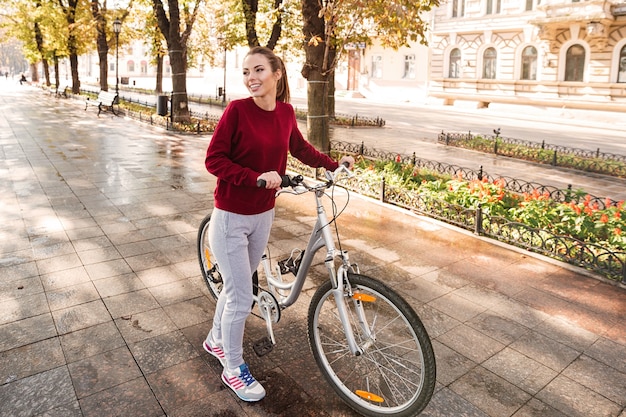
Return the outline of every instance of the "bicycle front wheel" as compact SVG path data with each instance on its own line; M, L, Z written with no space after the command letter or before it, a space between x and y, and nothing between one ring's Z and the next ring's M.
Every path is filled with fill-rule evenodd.
M308 335L313 355L323 375L340 397L354 410L366 416L383 416L406 417L417 415L426 407L434 391L436 376L435 358L429 337L421 321L411 306L399 295L382 283L364 275L348 274L350 291L345 290L343 295L349 321L357 344L362 352L358 355L353 354L349 348L330 282L326 282L315 292L310 305L308 319Z

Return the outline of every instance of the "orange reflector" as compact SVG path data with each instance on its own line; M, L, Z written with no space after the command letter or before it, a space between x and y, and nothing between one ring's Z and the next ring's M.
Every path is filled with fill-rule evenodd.
M207 263L207 268L210 269L212 268L212 264L210 258L210 253L208 248L205 248L204 250L205 254L205 258Z
M355 393L359 396L367 400L379 403L385 402L383 398L375 394L365 391L360 390L356 390Z
M374 302L376 301L376 297L373 296L360 293L354 293L352 297L353 298L360 301L367 302Z

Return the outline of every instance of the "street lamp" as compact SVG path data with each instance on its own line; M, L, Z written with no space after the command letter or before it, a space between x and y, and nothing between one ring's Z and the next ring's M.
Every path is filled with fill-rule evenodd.
M222 98L222 102L224 106L226 99L226 74L227 76L226 67L226 55L227 51L225 39L221 36L217 38L220 43L224 42L224 47L223 68L223 77Z
M117 18L116 18L113 23L113 30L116 36L116 101L119 100L119 78L118 74L119 60L119 35L121 31L121 25L122 25L121 21Z

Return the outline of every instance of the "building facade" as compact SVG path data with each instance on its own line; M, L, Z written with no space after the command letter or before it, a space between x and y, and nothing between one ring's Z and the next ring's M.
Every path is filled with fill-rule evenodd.
M373 45L366 47L347 48L347 72L339 68L336 78L338 89L345 87L348 91L357 90L362 96L384 98L398 102L423 102L427 100L429 75L429 48L418 43L414 43L396 50L385 48L375 41Z
M481 106L487 106L492 102L526 104L602 110L626 110L626 4L619 0L450 0L434 12L431 27L430 51L431 56L429 96L443 99L447 105L459 100L475 101Z

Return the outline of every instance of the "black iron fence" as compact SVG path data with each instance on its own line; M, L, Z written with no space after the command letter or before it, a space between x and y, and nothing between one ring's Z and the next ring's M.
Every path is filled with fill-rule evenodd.
M438 136L438 142L446 145L471 149L494 154L556 166L572 168L585 171L604 174L622 178L626 177L626 156L602 151L598 148L593 150L569 147L542 142L537 142L511 138L501 137L496 129L495 135L481 135L470 132L464 133L441 132Z
M626 284L626 252L613 251L593 243L587 243L571 237L557 235L545 230L538 229L497 216L492 216L482 211L481 207L468 208L446 202L402 188L388 185L384 179L378 184L362 181L357 176L347 182L345 187L361 194L471 231L479 235L485 236L589 270L610 280ZM481 169L477 171L452 165L421 159L413 155L400 155L374 149L370 149L358 144L333 141L331 145L333 151L364 156L371 159L406 162L440 173L456 177L461 173L467 180L491 177ZM511 179L506 183L510 190L521 189L526 191L539 190L543 192L551 188L551 196L562 199L569 198L573 201L579 196L570 190L561 190L517 179ZM290 158L290 169L317 178L320 173ZM605 204L606 198L592 197L600 204Z
M619 201L574 190L571 184L564 190L556 187L516 178L491 175L480 166L478 170L430 160L417 157L415 153L409 154L401 154L365 147L363 143L359 144L346 142L332 141L331 146L334 151L362 156L368 159L380 161L396 161L405 164L410 164L421 169L426 169L435 173L456 178L460 177L467 180L486 179L490 182L500 180L508 191L520 194L537 192L547 195L556 202L570 202L579 203L587 200L592 205L596 205L600 209L604 209L610 206L616 206Z

